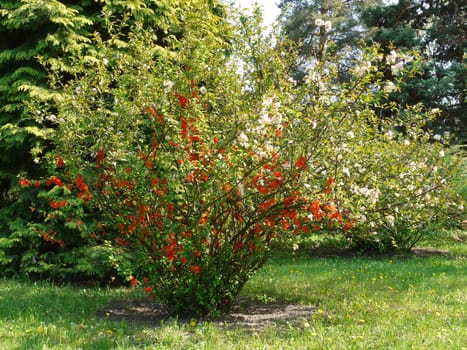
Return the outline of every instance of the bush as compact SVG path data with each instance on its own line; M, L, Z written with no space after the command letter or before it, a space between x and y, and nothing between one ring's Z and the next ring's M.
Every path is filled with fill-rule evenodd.
M378 74L370 69L357 69L354 79L340 86L337 81L338 61L320 62L311 70L306 84L298 85L289 77L296 55L295 48L278 38L273 49L261 34L258 21L241 15L235 30L201 10L192 12L187 18L184 39L172 38L167 50L157 46L152 32L131 28L129 41L123 44L116 35L104 43L96 36L97 60L90 62L77 58L78 75L58 94L55 137L56 151L48 157L57 175L38 184L46 187L40 192L49 207L43 208L44 222L31 228L58 248L73 236L110 242L129 254L113 261L133 285L139 285L177 314L205 314L227 310L250 276L266 262L271 250L271 243L312 231L342 232L354 242L374 242L366 237L367 229L381 229L380 243L386 245L386 225L393 232L389 216L394 215L393 226L411 230L430 215L434 205L420 212L419 200L414 207L410 180L399 181L401 174L410 179L426 194L438 195L447 185L431 175L436 171L429 167L439 160L440 145L430 145L418 122L426 117L413 110L404 110L404 119L380 119L374 106L398 114L397 106L379 104L386 92L378 87ZM212 29L232 34L229 41L218 41ZM391 239L401 240L408 236L405 232L399 236L391 234ZM34 186L29 180L22 179L23 186ZM393 202L397 197L403 205L395 207ZM376 218L364 222L363 215ZM377 51L368 54L377 58ZM410 136L410 145L403 141Z

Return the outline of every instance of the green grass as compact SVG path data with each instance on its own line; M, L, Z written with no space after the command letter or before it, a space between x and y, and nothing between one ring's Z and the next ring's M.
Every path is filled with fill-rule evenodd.
M111 300L140 297L139 293L128 289L82 288L16 280L0 280L0 349L270 349L467 349L467 292L466 245L456 239L462 232L447 234L444 240L433 241L435 247L453 250L455 254L448 256L389 258L320 258L301 255L276 257L250 280L242 295L265 300L283 299L317 306L317 312L297 326L280 328L270 327L261 332L222 329L210 323L199 323L194 327L168 319L160 328L136 327L97 318L97 312Z

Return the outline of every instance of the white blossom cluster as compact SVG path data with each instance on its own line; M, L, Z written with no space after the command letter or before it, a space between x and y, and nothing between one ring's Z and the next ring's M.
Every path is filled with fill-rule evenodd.
M386 62L391 68L391 72L395 75L403 74L402 73L405 65L413 61L413 56L402 53L398 53L394 50L391 50L389 54L386 57Z
M325 21L320 18L317 18L315 21L315 25L319 27L324 27L324 28L326 31L330 31L332 28L332 22L330 21Z

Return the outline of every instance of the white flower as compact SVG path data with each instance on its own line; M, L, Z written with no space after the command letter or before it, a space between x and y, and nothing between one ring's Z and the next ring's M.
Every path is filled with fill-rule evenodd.
M386 58L387 65L388 64L394 64L396 61L398 56L396 51L392 50L391 50L389 54Z
M391 66L391 70L394 75L397 75L403 70L404 66L403 62L399 62Z
M316 21L314 22L316 26L320 26L324 25L324 21L322 19L318 18L314 20Z
M410 145L410 141L408 140L404 140L404 144L405 146L409 146Z
M412 62L414 59L414 57L410 55L406 54L403 54L402 57L405 62L408 63Z
M389 226L393 227L394 226L395 218L393 215L387 215L386 217L386 221L389 225Z
M52 114L47 116L44 118L52 122L56 122L57 120L57 118L55 114Z
M326 21L325 20L324 25L326 31L330 31L332 29L332 25L331 21Z
M395 84L391 81L390 81L385 84L384 89L386 92L390 93L396 90L396 88Z
M433 136L433 139L436 141L440 141L442 137L440 136L442 135L436 134Z
M385 134L385 135L388 139L392 139L393 137L393 132L390 130L388 130Z
M207 92L207 88L205 86L201 86L203 87L200 87L199 92L201 95L205 95Z
M343 169L343 173L347 176L350 177L350 172L348 168L344 167Z
M350 131L346 133L347 137L353 139L355 136L355 134L351 131Z
M108 59L107 58L103 58L102 62L103 62L104 65L107 65L108 63Z
M249 145L248 141L249 141L248 137L243 131L238 135L237 139L241 146L248 147Z
M269 113L266 112L266 113L261 114L259 120L260 125L264 126L267 125L272 124L272 120L269 116Z
M171 81L165 81L164 80L163 85L165 92L170 92L172 89L174 85L175 84Z
M444 150L441 150L439 153L440 156L443 157L445 156L445 154Z
M370 70L371 66L371 62L367 61L365 62L364 62L355 68L355 72L360 76L363 75Z

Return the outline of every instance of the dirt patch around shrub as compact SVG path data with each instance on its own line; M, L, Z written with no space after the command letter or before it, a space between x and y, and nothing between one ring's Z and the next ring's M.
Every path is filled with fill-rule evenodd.
M262 331L266 326L281 327L287 326L303 327L312 317L317 311L315 307L287 301L272 301L265 303L259 300L254 300L246 298L240 298L232 305L232 309L228 314L212 318L192 319L171 317L163 306L154 302L149 298L137 300L123 300L115 301L106 306L99 312L98 317L119 322L125 321L129 326L139 326L158 327L167 322L175 320L180 324L191 324L194 320L197 324L208 322L217 326L229 329L243 329L251 331Z

